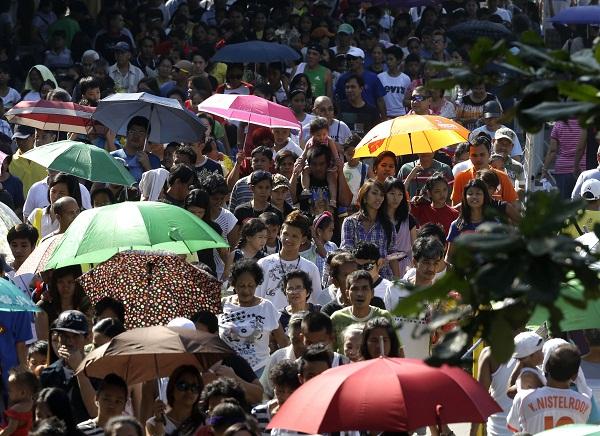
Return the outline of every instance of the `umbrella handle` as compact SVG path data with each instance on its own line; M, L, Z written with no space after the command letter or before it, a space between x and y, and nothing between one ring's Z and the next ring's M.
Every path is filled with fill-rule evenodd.
M443 429L442 430L442 425L441 414L443 407L441 404L437 404L435 407L436 422L438 429L439 434L441 434Z

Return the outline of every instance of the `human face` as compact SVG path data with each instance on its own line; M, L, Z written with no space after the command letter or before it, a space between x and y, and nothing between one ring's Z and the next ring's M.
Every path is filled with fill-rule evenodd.
M477 85L472 88L472 95L477 99L482 99L485 97L487 93L486 88L484 84L479 84L481 85Z
M133 125L127 130L127 146L138 151L141 151L145 145L147 129L143 126Z
M327 159L325 155L321 155L317 157L310 160L309 167L311 176L317 179L322 180L326 178L327 170L328 162L327 164Z
M34 247L31 245L30 241L24 238L19 238L11 241L9 244L11 251L16 263L22 264L32 252Z
M64 346L67 350L72 351L83 351L85 343L85 337L80 334L70 332L58 331L57 334L58 341L57 343L59 348Z
M100 100L101 94L100 89L101 88L97 87L96 88L92 88L87 90L84 94L85 99L86 99L91 102L96 102Z
M321 129L317 131L311 136L313 137L313 141L317 144L321 144L326 145L328 142L328 133L329 135L328 129Z
M323 117L327 119L330 125L332 121L334 116L334 109L333 104L329 101L324 101L318 105L314 106L313 110L315 115Z
M307 331L303 326L302 331L302 335L305 347L315 344L322 344L331 345L333 340L332 335L328 334L325 328L319 331L311 332Z
M333 236L334 228L334 223L332 222L326 226L322 229L316 229L316 232L319 237L324 241L330 241Z
M261 154L255 154L251 159L251 166L253 170L253 171L262 170L268 171L272 162L272 161L268 159L269 158Z
M50 198L50 203L53 204L59 199L61 198L69 195L69 192L66 184L64 183L58 183L56 184L50 188L49 194Z
M480 208L483 206L484 196L484 192L477 187L472 186L466 192L466 201L468 205L472 208Z
M359 100L362 90L356 79L351 79L347 81L346 82L345 87L345 91L347 99L351 102Z
M263 250L267 241L267 229L259 231L257 234L253 235L255 236L250 236L247 238L248 244L249 245L254 248L258 250Z
M440 35L434 35L432 38L432 46L435 53L443 53L445 49L445 41L444 36Z
M393 210L397 209L400 205L404 197L404 194L400 189L394 188L392 189L391 189L385 194L387 202L389 208Z
M205 215L206 209L201 207L195 206L189 206L187 209L188 211L192 213L196 216L201 219L203 219Z
M347 56L348 67L350 71L356 72L360 70L360 69L363 65L363 59L360 57Z
M291 109L296 113L303 113L306 107L306 99L305 94L300 93L298 94L297 94L291 99L290 104Z
M233 285L236 294L237 294L240 305L251 304L254 300L255 296L255 292L257 285L255 277L251 274L247 272L243 272L237 279Z
M379 46L375 46L371 52L372 60L373 58L373 63L378 64L380 64L384 62L384 54L382 48Z
M374 357L378 357L382 355L381 344L381 340L383 340L383 356L389 356L391 348L391 343L389 335L386 329L380 328L376 328L371 331L367 340L367 349L370 356Z
M320 361L316 361L314 362L306 362L303 369L302 375L302 379L303 383L304 383L329 369L330 367L326 362Z
M116 63L119 65L125 65L130 62L129 61L131 57L131 55L129 51L118 51L115 53Z
M98 405L99 413L103 415L104 418L109 418L123 414L127 400L127 395L123 390L115 386L108 385L101 392L97 394L96 403Z
M206 64L206 62L204 58L200 55L194 55L192 59L193 67L193 74L201 74L205 72Z
M110 205L111 203L109 196L105 193L99 193L94 196L93 207L95 208Z
M44 419L50 418L54 416L46 402L38 402L36 405L35 411L35 415L36 421L40 421Z
M336 275L335 279L335 283L343 294L346 290L346 279L348 275L357 270L358 266L357 262L347 262L339 266L337 277Z
M366 207L377 210L380 208L384 200L384 195L381 189L377 186L372 186L369 190L366 195Z
M490 158L489 152L485 145L482 144L475 147L471 147L469 151L469 157L472 163L475 170L479 170L487 168L489 164L489 156Z
M170 77L172 69L172 64L170 60L166 58L161 61L161 62L158 67L158 74L161 78L166 79Z
M68 225L73 222L80 212L80 208L76 201L70 201L64 205L60 217L63 222Z
M359 333L352 332L349 336L344 338L344 355L349 358L351 362L355 362L361 359L360 349L362 340L362 335L358 334Z
M27 360L28 368L30 371L34 372L37 367L41 365L46 365L47 363L47 359L45 354L39 353L35 352L37 353L32 353L28 358Z
M501 138L496 140L495 139L494 145L496 153L498 153L504 156L509 156L512 151L513 147L513 143L507 138Z
M448 184L441 182L439 182L434 184L432 188L429 192L432 203L435 207L441 207L446 203L448 195Z
M279 234L280 229L280 225L270 224L268 225L267 226L267 241L269 241L274 242Z
M299 228L285 224L282 225L281 233L280 240L281 238L282 247L292 252L297 252L302 244L306 239Z
M309 49L307 52L306 59L308 65L313 66L317 65L319 62L321 58L321 56L319 52L313 49Z
M271 195L272 186L272 182L268 180L263 180L256 184L251 186L252 191L253 193L253 197L255 201L264 202L268 202Z
M274 395L277 400L279 406L281 406L289 397L293 392L295 390L288 386L275 384L273 387L273 391Z
M243 76L243 71L238 68L234 68L236 69L232 69L229 73L229 69L227 76L228 80L227 81L231 88L238 88L241 84L241 80Z
M61 277L57 279L56 284L57 290L62 300L71 299L75 292L75 277L69 273L68 275Z
M283 206L289 191L287 188L283 187L279 187L278 189L274 190L271 191L271 203L276 206L279 207Z
M411 108L415 113L420 114L427 114L430 106L430 99L428 96L420 94L415 91L411 97Z
M137 430L131 424L123 422L122 422L113 426L113 428L111 436L138 436Z
M21 385L17 382L14 375L9 375L8 382L8 395L10 402L15 403L23 401L27 398L27 390Z
M353 308L358 309L363 309L368 308L372 298L373 298L373 290L369 283L367 279L361 279L353 281L350 286L348 290L348 294L350 302Z
M436 274L442 261L441 257L436 259L425 259L415 260L415 265L416 273L419 283L431 283L435 277Z
M220 193L216 193L209 196L209 204L210 210L215 211L220 210L224 202L225 196L225 194Z
M303 281L301 278L296 277L291 279L287 282L285 290L289 304L293 307L304 307L307 301L308 297L308 293Z
M284 175L289 178L291 178L291 176L293 169L294 164L294 160L291 156L281 160L279 164L278 171L280 174Z
M174 405L191 406L196 402L200 394L200 382L194 375L185 373L180 376L175 385L174 394Z
M272 131L274 138L274 143L277 145L283 145L287 143L290 133L290 129L280 128L273 128Z
M388 67L388 69L394 70L396 69L398 65L398 61L395 55L388 54L386 55L385 56L385 60Z
M41 75L38 70L34 68L35 69L32 69L29 75L30 82L31 86L31 89L35 90L39 89L41 85L43 80Z
M375 173L377 177L377 179L381 182L385 181L386 178L390 176L394 176L396 171L395 162L391 157L386 157L380 161L378 165L375 169Z

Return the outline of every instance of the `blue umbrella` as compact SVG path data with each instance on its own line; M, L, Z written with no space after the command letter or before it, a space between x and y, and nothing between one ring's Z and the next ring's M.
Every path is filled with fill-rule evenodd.
M26 297L22 291L15 285L11 282L5 279L0 279L0 311L17 312L38 312L40 309L33 303L31 299Z
M551 18L551 21L558 24L563 24L567 25L572 24L600 24L600 6L596 5L594 6L579 6L566 8L558 12L555 16Z
M227 45L220 49L210 61L215 62L242 63L259 63L286 62L298 59L301 55L289 46L280 44L260 41L251 41L242 43Z
M93 115L93 119L101 123L111 130L121 135L125 135L128 122L135 116L142 116L150 120L150 132L148 140L155 143L182 142L194 142L204 136L205 128L198 118L188 110L183 108L177 100L156 96L144 92L140 93L116 93L99 101L96 110Z

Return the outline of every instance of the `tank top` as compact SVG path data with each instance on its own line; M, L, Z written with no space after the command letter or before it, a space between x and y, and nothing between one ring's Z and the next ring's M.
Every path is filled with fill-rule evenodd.
M488 419L487 424L487 432L489 436L509 436L513 434L507 427L507 416L512 404L512 399L508 397L507 392L510 377L518 364L518 360L511 358L507 363L501 364L495 372L491 375L492 381L490 387L489 392L492 397L504 411L491 415Z
M310 71L307 67L309 66L304 62L299 64L297 68L295 73L296 75L302 73L306 75L309 79L311 87L313 98L326 95L326 88L325 84L326 74L327 68L319 64L316 69Z

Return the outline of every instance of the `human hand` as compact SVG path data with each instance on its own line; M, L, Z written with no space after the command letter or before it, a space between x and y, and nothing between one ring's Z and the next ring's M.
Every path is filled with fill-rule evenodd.
M139 151L135 154L140 164L145 171L150 171L151 167L150 161L147 153L143 151Z
M58 353L59 357L63 358L70 368L74 370L77 369L83 360L84 357L82 351L70 349L63 345L59 348Z
M225 377L235 379L236 375L234 371L231 367L227 366L221 364L214 369L213 370L218 377Z
M245 160L245 155L243 151L238 151L238 152L236 155L236 160L235 165L237 166L242 166Z
M153 405L153 416L155 417L157 433L160 434L164 433L165 415L166 410L166 406L164 402L158 398L156 398Z

